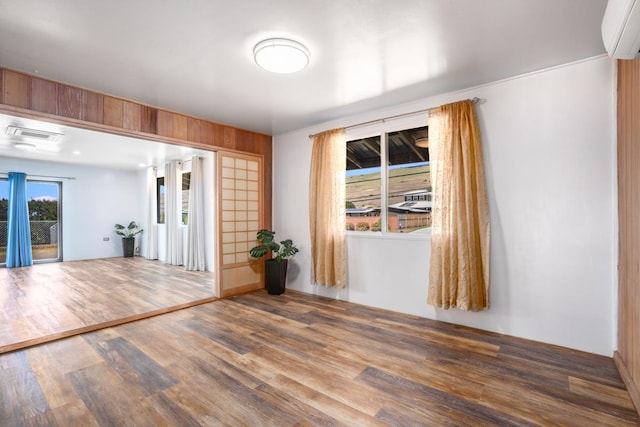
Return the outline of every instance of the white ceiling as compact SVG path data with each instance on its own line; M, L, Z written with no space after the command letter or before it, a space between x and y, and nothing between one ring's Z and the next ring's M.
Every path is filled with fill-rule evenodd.
M342 117L477 85L605 53L599 30L607 0L239 0L233 1L211 0L82 0L0 0L0 66L238 127L273 135ZM189 149L114 136L3 116L0 120L0 155L126 168L192 154ZM258 41L271 37L293 38L306 45L311 53L310 65L300 73L290 75L270 74L253 63L252 48ZM66 135L54 150L43 148L30 153L16 150L12 144L17 140L4 135L7 123L17 122L34 127L62 131Z
M224 0L81 0L0 0L0 62L1 66L227 124L269 134L276 134L356 113L468 87L604 53L599 29L607 0ZM295 75L273 75L254 65L251 48L259 41L271 37L293 38L306 45L311 53L310 67Z

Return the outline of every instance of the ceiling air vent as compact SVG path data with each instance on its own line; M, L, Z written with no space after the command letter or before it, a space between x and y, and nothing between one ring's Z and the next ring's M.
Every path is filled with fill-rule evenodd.
M57 142L64 134L59 133L35 129L26 128L17 126L8 126L6 132L7 135L14 136L20 136L28 138L36 139L42 141Z

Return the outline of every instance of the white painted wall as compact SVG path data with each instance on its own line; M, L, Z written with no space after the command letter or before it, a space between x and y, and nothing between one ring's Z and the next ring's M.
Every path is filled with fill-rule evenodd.
M122 247L121 238L115 234L114 223L126 224L133 220L140 224L144 216L139 206L138 200L140 196L137 185L137 172L40 161L35 161L2 157L0 161L0 169L4 172L24 172L28 175L39 175L72 177L76 179L50 179L62 182L62 237L63 261L69 261L122 256ZM109 237L109 241L103 241L103 237Z
M348 117L274 137L274 228L281 238L292 238L302 249L291 264L288 286L293 289L540 341L611 356L615 346L614 296L616 275L615 136L615 63L605 56L587 60L454 93L440 95L354 117ZM349 286L343 292L310 285L308 214L308 181L311 150L308 134L333 128L436 106L471 97L483 98L478 111L483 140L492 229L491 266L491 309L482 313L436 309L426 304L430 249L429 237L407 239L400 236L348 235Z

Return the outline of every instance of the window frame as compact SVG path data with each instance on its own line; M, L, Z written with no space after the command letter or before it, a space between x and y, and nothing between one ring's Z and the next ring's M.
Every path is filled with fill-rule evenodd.
M161 193L160 188L163 187L165 188L164 198L165 196L165 205L166 203L166 195L165 176L160 176L156 178L156 224L165 224L166 220L160 213L164 214L163 209L161 209L160 198ZM163 219L161 222L161 217Z
M181 220L180 225L187 226L188 222L186 223L184 222L185 214L188 220L189 215L188 200L188 195L191 190L191 170L181 172L180 193L180 200L181 212L180 216ZM166 219L160 222L162 213L164 217L164 213L161 207L160 199L161 193L160 188L164 186L165 190L164 196L166 205L166 193L165 176L158 176L156 179L156 224L166 224ZM182 208L184 201L185 191L187 192L187 207L186 214ZM189 175L188 184L188 188L185 190L185 175Z
M367 231L345 230L347 235L360 237L408 240L420 240L431 239L432 228L430 227L421 233L406 233L392 232L388 231L388 166L382 167L382 165L388 165L388 134L394 132L428 126L428 118L426 113L417 113L390 120L380 121L367 125L347 128L345 133L346 145L351 141L366 138L380 136L381 166L380 174L381 178L381 201L380 217L381 227L380 231Z
M33 264L39 264L61 262L63 261L63 211L62 207L63 197L63 184L62 180L56 179L30 179L27 176L26 184L43 184L56 186L57 196L56 202L57 240L57 256L53 258L33 258ZM33 221L31 209L28 207L29 217L29 222ZM0 267L6 267L6 253L5 255L4 261L0 262ZM0 181L8 182L8 177L0 176ZM31 239L32 244L33 246L33 235ZM9 197L7 193L7 205ZM8 211L6 221L8 223ZM5 248L7 243L5 240Z
M180 193L181 201L181 226L187 226L190 214L189 207L189 197L191 189L191 170L187 171L183 171L181 177L181 189ZM186 190L186 207L187 205L186 212L182 208L185 204L184 195ZM187 187L189 187L185 189L185 178L188 174L188 178ZM187 222L184 221L186 215Z

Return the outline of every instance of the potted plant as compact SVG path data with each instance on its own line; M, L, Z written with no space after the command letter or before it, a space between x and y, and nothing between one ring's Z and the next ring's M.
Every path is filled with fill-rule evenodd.
M139 228L135 221L131 221L126 227L120 224L115 224L115 231L118 235L122 236L123 256L126 257L133 257L134 253L135 240L135 236L144 230Z
M300 250L294 245L291 239L287 239L278 243L274 240L276 232L264 229L257 231L257 240L261 243L250 250L250 256L257 259L266 255L271 251L272 258L265 260L265 278L267 289L269 294L277 295L282 294L285 290L286 278L288 263L288 259Z

